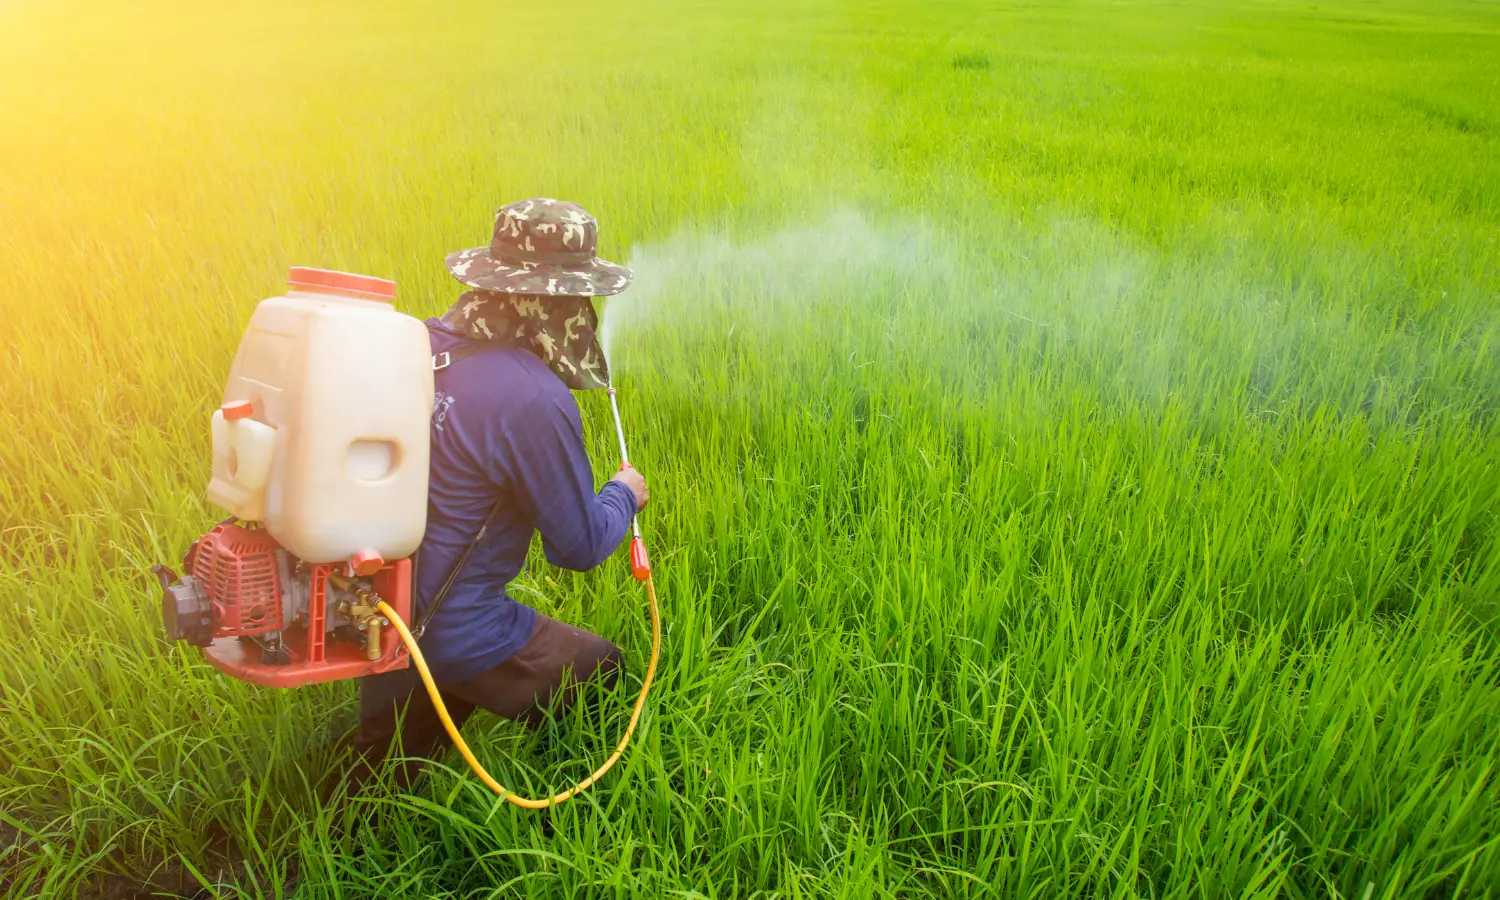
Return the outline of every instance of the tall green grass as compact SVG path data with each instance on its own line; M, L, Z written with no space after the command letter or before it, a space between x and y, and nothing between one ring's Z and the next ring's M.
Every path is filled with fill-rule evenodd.
M228 897L1488 896L1500 880L1500 425L1500 152L1500 16L1478 3L1007 4L802 2L719 9L692 4L278 3L240 7L16 2L0 5L0 600L0 880L15 896L110 896L170 875ZM248 313L298 263L397 278L403 309L431 315L456 296L441 255L483 242L496 204L534 194L576 199L603 218L605 254L634 264L640 283L607 314L633 454L655 489L647 527L667 621L661 684L625 766L550 822L501 806L450 756L411 792L380 790L354 805L321 805L303 788L338 765L308 752L351 722L352 684L277 693L232 682L161 637L146 566L174 558L206 525L207 421ZM522 578L527 600L624 644L637 676L649 641L639 590L620 561L578 577L535 564ZM610 748L625 696L599 721L576 721L552 748L484 716L466 730L485 762L507 785L564 785ZM580 397L601 478L614 456L602 398Z

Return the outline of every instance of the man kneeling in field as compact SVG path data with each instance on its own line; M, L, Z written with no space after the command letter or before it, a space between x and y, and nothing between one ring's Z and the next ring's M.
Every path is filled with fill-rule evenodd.
M546 557L554 565L580 571L598 566L626 539L632 516L649 502L645 481L633 468L620 471L595 493L592 469L583 442L579 409L570 391L608 387L608 368L595 336L597 321L590 297L618 294L631 283L630 269L596 258L598 222L577 205L546 198L508 204L498 211L490 246L455 252L446 259L450 270L468 289L442 318L428 320L436 374L426 535L418 553L415 599L418 621L430 614L420 643L451 717L460 726L477 707L535 728L573 703L580 683L593 680L610 687L624 671L621 650L602 637L541 615L507 595L506 586L522 569L534 530L541 533ZM356 790L392 750L406 757L429 757L451 742L414 668L360 679L360 721L354 744L361 758L349 778ZM409 785L420 763L406 761L395 775L398 785Z

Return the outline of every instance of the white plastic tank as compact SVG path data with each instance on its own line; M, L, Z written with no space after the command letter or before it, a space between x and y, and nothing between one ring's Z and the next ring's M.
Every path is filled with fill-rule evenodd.
M292 554L310 563L355 561L358 569L412 555L425 530L429 455L429 424L434 392L429 337L422 321L394 310L395 284L384 279L298 266L290 270L288 294L262 301L254 312L238 350L224 394L224 405L212 416L213 468L207 499L243 520L262 522L274 538Z

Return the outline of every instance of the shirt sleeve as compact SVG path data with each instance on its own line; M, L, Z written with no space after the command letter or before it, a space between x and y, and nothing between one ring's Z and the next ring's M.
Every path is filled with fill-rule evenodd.
M530 404L509 438L513 454L513 488L516 501L542 535L545 557L556 566L577 571L591 569L606 560L623 541L636 510L634 492L619 482L609 482L596 494L592 470L583 441L580 413L570 393L559 396L540 396Z

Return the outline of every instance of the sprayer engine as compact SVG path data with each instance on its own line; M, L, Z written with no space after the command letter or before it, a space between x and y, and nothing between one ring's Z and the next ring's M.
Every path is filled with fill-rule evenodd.
M382 599L405 619L410 618L412 565L409 558L365 567L366 574L356 574L349 564L309 564L291 555L265 530L228 519L194 542L185 555L181 576L161 564L152 568L162 588L164 626L169 637L202 647L208 660L222 671L238 679L270 686L291 687L388 671L407 666L407 652L388 620L375 608Z

